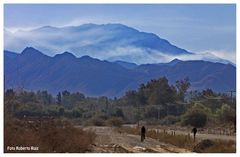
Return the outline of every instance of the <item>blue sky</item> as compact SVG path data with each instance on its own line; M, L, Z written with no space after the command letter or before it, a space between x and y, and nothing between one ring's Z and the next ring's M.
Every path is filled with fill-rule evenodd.
M86 23L95 23L99 24L108 23L121 23L136 28L141 31L150 32L154 33L168 40L175 45L193 52L214 51L220 55L232 57L235 57L236 45L236 6L233 4L223 4L219 5L215 4L202 4L188 5L184 4L178 5L168 4L156 4L146 5L126 4L116 5L110 4L106 5L102 4L98 5L74 4L58 4L4 4L4 24L5 28L11 30L24 29L28 29L45 25L58 26L80 25Z

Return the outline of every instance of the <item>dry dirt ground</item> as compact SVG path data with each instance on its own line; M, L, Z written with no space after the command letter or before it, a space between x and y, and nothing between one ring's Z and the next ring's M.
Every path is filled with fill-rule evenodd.
M146 138L144 142L140 142L140 137L139 135L135 135L117 132L114 128L110 127L85 127L82 129L86 130L90 130L94 131L97 135L97 137L95 141L95 143L92 147L90 152L101 153L141 153L145 152L152 153L187 153L191 151L181 148L179 148L170 144L163 143L151 138Z

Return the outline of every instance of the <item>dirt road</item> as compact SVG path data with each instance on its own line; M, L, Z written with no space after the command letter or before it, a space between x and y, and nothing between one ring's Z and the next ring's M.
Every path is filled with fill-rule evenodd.
M196 138L200 140L206 139L217 140L215 139L222 140L231 140L236 141L236 136L223 135L217 134L210 134L198 132ZM175 132L175 134L184 135L188 135L189 133L191 137L193 136L191 132L191 130L181 130L171 129L167 129L166 132L168 132L170 135L174 130ZM148 127L149 129L147 130L154 130L159 132L163 132L163 129L159 129L162 127L160 126L150 126L152 127ZM137 126L135 125L125 125L123 126L134 128Z
M92 149L92 152L112 152L117 153L115 152L128 153L139 153L143 152L156 153L167 153L171 152L176 153L186 153L191 151L181 148L179 148L170 144L162 143L154 139L148 138L143 142L140 141L140 137L141 136L129 134L116 132L114 128L110 127L85 127L84 130L91 130L96 132L97 136L95 143L95 144Z

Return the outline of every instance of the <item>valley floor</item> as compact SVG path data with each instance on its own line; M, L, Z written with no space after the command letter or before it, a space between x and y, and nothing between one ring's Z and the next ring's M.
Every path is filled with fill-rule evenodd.
M97 136L94 145L91 146L90 152L101 153L139 153L143 152L152 153L189 153L193 151L182 148L180 148L171 144L162 142L152 138L148 137L145 138L147 139L143 142L140 141L140 136L119 131L116 128L112 127L105 126L101 127L95 126L91 126L87 127L83 127L84 130L90 130L95 132ZM219 135L209 134L203 134L199 133L197 136L197 140L196 143L200 141L205 139L216 140L222 140L226 141L231 140L236 141L236 136ZM176 135L186 135L190 134L191 138L192 136L189 132L183 131L175 131ZM171 134L171 131L168 131L169 134ZM81 125L76 127L81 127L82 129ZM159 129L158 129L158 131L163 131ZM153 130L152 128L148 130Z

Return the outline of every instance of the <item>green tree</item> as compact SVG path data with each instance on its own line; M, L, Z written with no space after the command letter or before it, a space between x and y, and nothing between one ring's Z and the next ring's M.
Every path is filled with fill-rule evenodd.
M48 105L52 104L53 100L53 98L51 94L50 94L46 91L37 91L37 95L36 93L37 97L37 98L41 104L42 103L44 105Z
M196 127L204 127L206 125L208 118L211 113L211 110L200 103L195 103L192 107L188 109L186 113L182 116L182 125L190 125Z
M176 81L176 87L178 92L178 96L181 101L184 101L184 98L186 93L190 86L189 78L187 77L182 80L180 80Z
M236 111L229 106L230 105L224 104L216 111L216 113L221 121L226 122L230 122L234 124L235 126L236 124Z
M135 106L139 105L137 104L138 100L138 95L136 91L134 90L129 90L131 91L127 91L125 95L125 98L127 105Z
M16 109L19 105L18 101L17 100L17 95L14 91L13 89L9 89L5 92L4 97L4 108L5 116L7 116L9 114L13 114L16 110Z
M77 92L76 93L72 93L71 96L71 101L74 105L75 104L84 100L85 98L84 94Z
M116 110L116 114L115 112L116 117L120 117L124 118L124 114L122 110L123 109L117 108Z
M202 95L205 96L215 96L214 92L210 89L209 88L207 89L202 91Z
M152 80L149 82L147 84L144 90L145 94L146 97L149 105L155 105L164 104L169 102L173 102L175 101L176 91L174 86L170 86L166 77L163 77L157 80Z
M59 106L62 102L62 97L60 92L58 92L57 97L57 104L59 104Z
M144 93L145 88L146 88L144 84L141 84L138 90L137 96L138 98L138 104L141 105L146 105L147 103L147 99Z
M62 92L62 104L66 107L70 107L71 103L71 98L70 100L71 96L70 98L70 92L66 90Z

